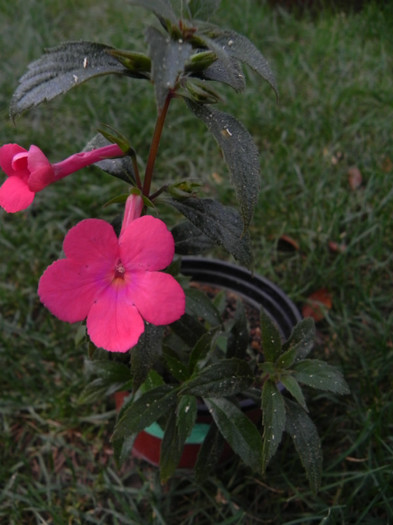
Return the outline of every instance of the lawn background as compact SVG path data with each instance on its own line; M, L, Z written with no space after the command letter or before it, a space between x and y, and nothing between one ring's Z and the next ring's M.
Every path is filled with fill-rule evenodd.
M0 211L0 369L1 401L0 522L6 524L86 523L121 524L253 524L261 523L386 524L393 521L393 421L392 380L393 354L392 262L393 170L392 125L393 117L393 14L388 2L363 2L362 10L328 5L312 10L290 10L258 0L223 0L217 21L248 36L268 58L276 74L280 95L278 104L270 88L250 73L246 92L240 97L224 89L221 108L236 115L252 133L261 151L262 190L251 231L255 250L256 270L281 286L301 307L313 291L327 288L334 303L318 326L318 339L314 354L342 367L352 394L343 398L309 393L309 407L324 444L324 474L319 495L313 495L289 440L285 440L263 479L233 462L201 485L182 473L162 488L155 469L131 461L120 470L114 465L109 435L115 418L110 400L98 400L93 406L76 403L85 382L83 372L84 348L75 346L76 327L57 322L39 303L36 293L38 279L48 264L60 256L63 236L73 224L86 217L114 218L120 207L101 207L110 197L124 190L126 186L93 168L74 175L38 195L28 211L12 215ZM7 118L10 98L29 62L39 57L44 49L65 40L96 40L121 48L143 50L143 27L150 19L145 12L122 1L86 0L83 5L75 0L0 1L0 143L17 142L25 147L34 142L55 162L81 149L102 123L110 124L129 136L143 163L154 126L152 88L147 83L109 77L92 81L58 99L29 112L14 124ZM215 143L179 102L171 108L157 163L157 176L201 176L204 187L230 205L236 203ZM362 175L359 187L350 182L349 170L355 166ZM283 251L283 234L296 241L299 249ZM162 211L165 221L174 217Z

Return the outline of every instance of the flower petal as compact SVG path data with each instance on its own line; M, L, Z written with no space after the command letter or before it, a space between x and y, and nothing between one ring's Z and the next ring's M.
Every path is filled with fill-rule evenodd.
M108 269L114 265L119 257L119 249L118 240L113 228L110 224L103 220L99 219L85 219L69 230L64 240L63 245L64 252L67 257L84 265L102 265L102 268Z
M6 212L13 213L24 210L30 206L33 201L35 194L34 192L30 191L25 181L16 175L14 175L7 178L0 188L0 206L3 207Z
M31 145L28 154L28 168L30 172L30 175L28 183L30 189L35 192L40 191L50 184L55 181L55 175L53 167L41 149L34 145Z
M164 222L151 216L147 215L134 220L125 229L119 240L121 261L127 269L142 269L151 271L164 269L172 262L174 254L174 239Z
M169 274L157 272L136 272L129 287L129 296L135 304L144 319L150 323L157 325L162 325L169 324L179 319L185 313L185 295L183 290L179 283Z
M53 263L46 269L39 282L38 292L41 302L57 317L61 320L72 323L85 319L93 303L95 298L102 290L105 286L103 282L98 282L94 275L83 266L67 259L61 259Z
M6 144L0 147L0 166L3 171L9 176L14 174L16 170L12 165L13 159L14 156L21 153L27 153L27 150L23 148L17 144L9 143L11 144Z
M125 352L137 344L138 340L144 329L144 322L134 305L127 301L125 292L125 288L109 286L100 295L96 300L90 310L87 319L87 329L89 336L94 344L98 347L109 351L118 352Z

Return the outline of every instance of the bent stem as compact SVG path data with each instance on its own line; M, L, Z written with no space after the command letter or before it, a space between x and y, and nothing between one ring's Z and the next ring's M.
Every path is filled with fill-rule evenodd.
M151 144L148 158L146 167L145 174L143 189L143 194L149 198L149 194L152 180L154 166L158 150L163 128L166 116L168 111L169 105L173 95L172 92L169 92L165 100L164 106L162 107L161 111L158 116Z

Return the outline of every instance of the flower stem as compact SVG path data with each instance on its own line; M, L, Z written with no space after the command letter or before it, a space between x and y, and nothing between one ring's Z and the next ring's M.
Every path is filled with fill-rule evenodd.
M165 100L164 106L162 107L161 111L158 116L151 144L148 158L146 167L145 174L143 189L143 194L148 197L149 195L152 179L154 166L158 150L163 128L165 120L168 110L170 102L172 98L172 92L169 92Z

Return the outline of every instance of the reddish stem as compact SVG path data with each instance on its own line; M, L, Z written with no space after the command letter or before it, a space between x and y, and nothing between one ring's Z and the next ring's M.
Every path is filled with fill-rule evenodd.
M158 150L163 128L165 120L168 110L170 102L172 98L172 93L170 92L166 97L164 105L161 110L158 116L151 144L148 158L145 172L145 176L143 188L143 195L149 196L153 173L154 166L157 155Z

